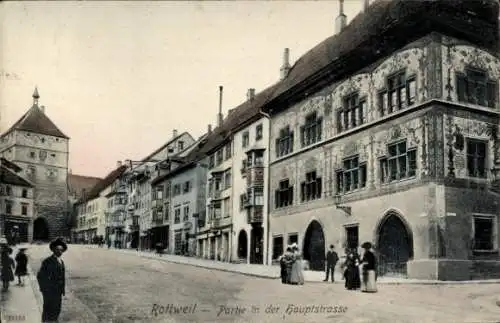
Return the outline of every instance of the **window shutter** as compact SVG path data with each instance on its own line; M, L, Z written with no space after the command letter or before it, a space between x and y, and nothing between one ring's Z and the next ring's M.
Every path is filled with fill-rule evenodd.
M494 81L491 81L487 83L487 103L488 107L492 108L496 108L497 103L498 91L498 83Z
M467 81L465 76L461 74L457 73L456 75L457 83L457 97L459 102L467 102Z

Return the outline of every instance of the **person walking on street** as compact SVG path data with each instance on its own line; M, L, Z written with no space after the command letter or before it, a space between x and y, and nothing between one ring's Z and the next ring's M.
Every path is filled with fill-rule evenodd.
M333 283L335 280L334 276L335 270L336 265L339 259L338 255L337 254L334 249L334 245L330 245L330 249L327 253L325 259L326 257L326 277L324 280L326 283L328 280L330 272L331 274L331 282Z
M14 281L14 275L13 271L15 267L14 261L11 257L13 250L8 246L3 246L1 252L1 264L2 268L0 273L3 287L2 291L7 292L11 281Z
M65 296L65 268L64 263L61 258L62 254L67 251L67 245L61 238L57 238L48 245L53 254L42 261L41 267L37 275L37 278L43 298L43 305L42 322L57 322L61 311L62 296Z
M25 253L26 248L20 248L15 258L16 264L15 274L18 278L18 285L23 285L23 281L22 277L27 275L27 270L28 258L26 254Z

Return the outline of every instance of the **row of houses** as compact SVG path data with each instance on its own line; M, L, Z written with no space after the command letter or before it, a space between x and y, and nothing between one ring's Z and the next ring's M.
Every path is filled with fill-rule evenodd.
M414 278L437 279L470 279L484 272L499 273L498 181L500 162L498 82L500 75L498 1L394 1L365 2L365 9L347 25L341 0L336 33L313 48L291 65L289 61L289 50L285 49L280 81L259 92L249 88L246 101L222 115L222 86L216 127L197 139L186 133L175 135L166 145L140 161L127 161L119 165L77 204L78 224L74 230L75 239L90 240L98 234L120 247L150 248L161 242L169 252L223 261L273 265L288 243L298 243L311 270L323 270L326 247L333 243L342 255L345 248L356 248L364 241L372 241L378 254L380 275L395 273Z

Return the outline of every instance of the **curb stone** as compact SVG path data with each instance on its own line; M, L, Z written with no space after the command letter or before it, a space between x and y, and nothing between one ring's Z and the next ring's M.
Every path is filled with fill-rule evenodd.
M274 280L280 279L280 275L271 275L243 272L232 269L213 267L209 265L197 264L169 259L166 257L157 256L151 253L133 250L127 251L130 249L111 249L111 250L133 255L134 254L140 257L161 260L166 262L206 269L232 273L253 277ZM377 284L386 285L458 285L481 284L500 284L500 279L491 279L489 280L478 280L456 281L423 280L412 280L390 281L378 281ZM306 280L305 283L326 283L321 280ZM79 245L90 249L98 247L96 246ZM500 297L497 301L497 304L500 308ZM339 283L339 281L335 281L335 283Z

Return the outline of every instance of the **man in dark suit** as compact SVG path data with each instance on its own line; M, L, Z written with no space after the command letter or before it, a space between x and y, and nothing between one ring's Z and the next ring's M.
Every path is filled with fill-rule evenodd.
M40 290L43 296L43 305L42 322L57 322L61 311L62 296L65 295L65 268L64 263L61 258L61 256L67 249L67 245L61 238L57 238L48 245L53 254L42 261L41 267L37 275Z
M334 276L335 266L339 259L337 254L334 250L334 245L330 245L330 249L327 253L325 259L326 257L326 277L324 280L326 283L328 280L330 272L331 274L331 281L333 282L335 281Z

